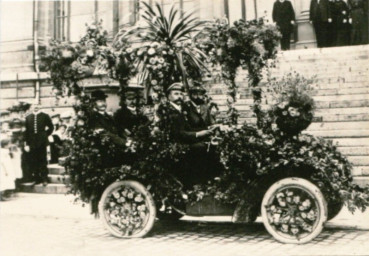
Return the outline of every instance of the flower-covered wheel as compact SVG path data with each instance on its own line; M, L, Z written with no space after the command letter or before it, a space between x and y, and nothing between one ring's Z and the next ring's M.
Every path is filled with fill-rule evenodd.
M327 205L321 192L317 186L306 180L299 178L286 178L275 183L268 189L263 198L261 211L264 225L270 234L277 240L284 243L293 243L297 244L309 242L322 232L323 225L327 219Z
M154 201L148 190L141 184L135 181L119 181L110 185L104 192L99 203L99 212L104 225L114 236L124 238L143 237L152 229L156 215L156 209Z

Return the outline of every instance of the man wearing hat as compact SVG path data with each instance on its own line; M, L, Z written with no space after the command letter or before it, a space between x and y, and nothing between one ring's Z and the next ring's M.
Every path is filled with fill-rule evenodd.
M29 165L33 178L36 183L40 183L43 182L46 186L48 180L47 157L47 152L48 138L52 133L54 129L51 119L47 114L42 112L39 105L34 105L32 113L27 116L25 120L25 131L24 135L25 145L24 150L28 153Z
M185 103L185 110L187 114L187 118L190 125L191 129L195 131L206 130L210 126L214 124L214 119L211 114L208 106L205 101L205 95L206 91L201 85L197 84L189 88L189 95L190 101Z
M167 90L167 97L169 101L168 110L167 108L168 114L169 128L173 139L179 142L184 143L192 144L200 142L205 138L209 137L213 132L213 130L207 129L200 130L196 131L192 128L187 117L186 109L183 102L184 98L183 94L184 88L181 83L173 83Z
M209 160L207 152L208 145L206 142L213 133L214 129L210 129L206 128L201 130L194 130L190 125L184 105L183 100L183 85L180 83L173 83L167 90L167 96L169 103L166 109L167 112L160 115L167 115L166 129L169 129L172 139L180 143L188 144L190 147L190 151L187 159L191 168L187 169L183 172L182 171L177 174L179 178L184 184L185 188L206 180L209 176L208 166Z
M115 112L114 117L115 123L117 127L119 136L124 137L131 136L135 127L148 123L148 118L139 112L137 108L137 102L140 96L136 88L127 88L127 91L125 93L124 103L122 105L120 109Z

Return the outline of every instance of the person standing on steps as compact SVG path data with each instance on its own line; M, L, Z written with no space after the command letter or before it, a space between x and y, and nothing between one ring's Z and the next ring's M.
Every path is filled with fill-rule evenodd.
M293 30L293 27L295 23L295 15L294 10L290 1L286 0L276 0L273 7L272 17L274 22L275 22L279 29L282 35L281 42L281 49L284 50L289 50L290 48L290 37Z
M26 117L25 124L25 134L24 132L25 145L24 150L28 153L29 157L29 164L30 170L32 174L33 179L37 184L42 183L45 187L48 182L47 155L48 138L52 133L54 129L51 119L47 114L42 112L39 105L35 104L33 107L33 111Z
M350 44L350 26L351 28L350 22L351 20L348 6L346 2L342 0L337 0L335 1L336 19L336 40L335 45L338 46L346 46Z
M310 7L310 15L309 19L313 26L315 31L317 43L318 48L327 47L328 45L328 28L332 21L329 2L328 0L311 0Z
M352 21L352 28L350 37L350 41L351 45L359 45L367 43L365 39L366 36L367 38L368 30L366 24L367 22L368 24L368 10L365 10L365 0L348 0L348 5L350 10L350 14ZM366 8L367 6L369 1L367 0L366 1Z

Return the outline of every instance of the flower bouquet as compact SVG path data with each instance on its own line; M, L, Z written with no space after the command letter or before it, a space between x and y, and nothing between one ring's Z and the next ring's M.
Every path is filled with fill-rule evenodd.
M269 112L270 115L277 125L279 129L284 135L291 136L297 135L308 127L312 122L314 114L314 101L309 93L311 80L306 79L298 75L291 75L291 74L281 80L272 84L274 90L279 91L277 94L276 103Z

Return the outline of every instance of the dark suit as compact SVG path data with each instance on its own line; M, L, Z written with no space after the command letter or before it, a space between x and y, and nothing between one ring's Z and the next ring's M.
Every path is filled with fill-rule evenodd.
M117 110L114 114L114 119L117 129L118 134L121 136L125 136L125 130L128 130L131 134L135 128L141 125L144 125L148 123L148 118L145 116L140 114L134 113L125 106L122 106L121 108Z
M349 0L348 3L352 20L351 40L350 40L352 45L358 45L368 43L368 26L369 22L368 17L368 5L369 1L367 0Z
M328 0L319 0L319 4L317 0L311 0L310 9L310 20L313 24L316 36L317 42L317 46L320 47L327 47L328 45L328 25L329 27L328 19L331 19L330 5Z
M167 115L167 119L162 124L162 128L168 130L172 139L177 142L187 144L192 144L200 141L196 136L196 132L192 130L189 124L186 116L183 112L184 107L182 105L182 111L177 110L175 107L170 104L165 105L159 108L159 113L163 111L167 113L161 116Z
M102 132L106 134L112 139L114 143L121 146L125 145L125 139L122 138L118 136L118 130L115 122L113 118L113 117L106 113L102 114L96 111L94 111L91 116L89 124L91 128L95 130L99 129L103 129L103 131Z
M191 130L195 131L199 131L209 129L207 128L213 124L214 124L214 120L210 113L208 106L205 104L200 105L199 108L199 112L193 102L189 101L184 104L184 111L188 121Z
M349 18L350 18L348 5L342 0L337 1L337 0L334 3L334 8L332 12L333 21L332 22L332 26L335 32L333 37L332 38L333 41L332 46L344 46L349 45L350 39L350 29Z
M54 128L50 116L42 112L37 113L39 114L30 114L26 117L25 124L25 130L24 137L26 145L30 147L30 151L27 158L30 168L31 175L33 180L37 182L46 182L48 173L47 164L47 154L48 136L52 134Z
M293 30L293 26L290 22L295 20L295 14L291 3L292 2L288 1L281 2L278 0L274 3L272 15L273 20L277 25L282 35L281 42L281 46L282 50L286 50L290 49L290 37L291 33Z
M211 178L219 174L218 172L220 169L219 164L219 160L214 151L209 152L207 142L209 138L197 138L195 130L200 131L200 127L203 122L198 122L198 127L195 129L191 126L186 111L186 106L182 106L182 111L179 111L170 104L167 105L167 113L171 136L175 141L180 143L189 144L190 150L187 156L186 167L183 167L183 162L178 170L186 169L184 171L180 171L177 175L184 184L186 189L195 184L206 183ZM205 128L201 130L207 129Z
M100 163L103 168L115 167L121 165L126 162L127 159L124 154L124 150L126 147L126 138L121 137L118 135L118 131L115 123L113 117L106 113L103 114L95 111L90 115L89 125L91 129L96 130L102 129L101 134L109 138L114 145L115 150L108 152L109 151L106 144L99 144L103 142L100 140L96 141L99 148L100 146L101 161Z

